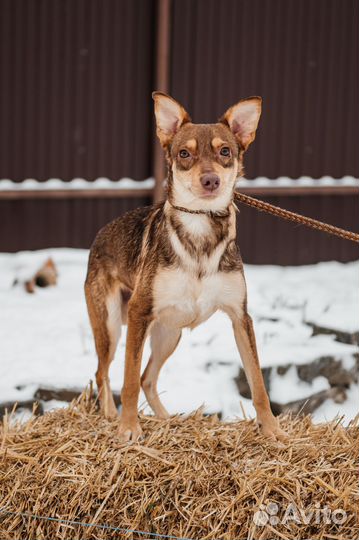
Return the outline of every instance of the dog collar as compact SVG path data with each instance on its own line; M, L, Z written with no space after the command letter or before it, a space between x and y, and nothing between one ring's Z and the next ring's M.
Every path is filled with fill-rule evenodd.
M228 206L226 210L221 211L199 210L193 210L170 203L171 206L175 209L186 213L195 214L207 215L208 217L215 218L226 218L230 216L230 211Z

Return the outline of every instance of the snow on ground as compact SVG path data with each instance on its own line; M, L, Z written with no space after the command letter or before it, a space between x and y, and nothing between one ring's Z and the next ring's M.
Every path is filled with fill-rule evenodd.
M0 254L0 402L31 399L39 386L63 388L84 388L96 372L96 357L85 305L83 290L88 254L86 250L62 249L51 249L35 252L22 252L15 254ZM337 342L334 335L319 335L312 337L312 330L305 321L347 332L359 331L359 297L358 278L359 262L344 264L329 262L305 267L245 266L248 287L249 309L254 321L262 366L306 363L325 356L332 356L343 359L350 364L358 347ZM241 401L248 416L255 416L251 401L240 397L234 380L241 365L229 320L223 313L217 313L205 323L191 332L186 329L178 347L161 372L159 387L163 402L170 412L189 412L203 404L208 412L221 412L226 419L242 415ZM318 377L311 384L300 381L291 367L285 375L272 380L271 398L279 403L304 398L329 386L326 378ZM14 276L25 276L26 269L38 267L50 255L54 260L59 272L58 286L44 289L38 288L35 294L27 294L20 285L13 286ZM349 420L358 412L358 388L352 385L346 402L339 405L328 399L313 415L319 421L332 418L337 414L345 414ZM122 338L110 372L113 390L121 390L123 376L124 339ZM143 366L149 355L148 342L145 348ZM46 409L59 404L47 402ZM139 403L146 403L142 394Z

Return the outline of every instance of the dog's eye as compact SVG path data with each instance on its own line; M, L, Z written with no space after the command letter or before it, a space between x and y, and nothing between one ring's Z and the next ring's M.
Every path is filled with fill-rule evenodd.
M189 152L185 149L181 149L183 150L180 150L179 155L180 157L186 159L184 158L189 158L190 156Z
M230 155L230 151L229 147L222 147L220 151L220 155L225 157L229 157Z

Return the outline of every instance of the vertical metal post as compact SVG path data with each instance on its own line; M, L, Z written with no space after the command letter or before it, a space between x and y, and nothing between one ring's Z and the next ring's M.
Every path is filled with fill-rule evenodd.
M171 0L157 0L157 21L156 44L156 74L155 79L156 85L155 90L168 93L169 89L169 70L170 36L170 26ZM163 151L157 139L154 146L154 168L153 172L155 180L155 185L153 197L155 202L161 201L164 197L164 192L163 185L166 173Z

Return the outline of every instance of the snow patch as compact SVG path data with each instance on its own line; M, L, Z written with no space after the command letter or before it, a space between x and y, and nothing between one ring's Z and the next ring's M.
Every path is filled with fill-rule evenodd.
M107 178L102 177L92 181L88 181L82 178L75 178L68 182L63 180L54 178L41 182L34 179L26 179L21 182L17 182L7 179L0 180L0 191L14 190L18 191L35 190L69 190L114 189L122 190L135 189L146 189L150 190L154 188L155 182L154 178L149 178L141 181L137 181L129 178L123 178L119 180L113 181Z
M117 180L110 180L109 178L101 177L93 181L89 181L83 178L75 178L70 181L66 181L56 178L52 178L41 182L35 179L26 179L21 182L15 182L9 179L0 179L0 191L15 190L19 191L34 190L67 190L116 189L120 190L135 189L153 189L155 185L155 180L151 177L144 180L138 181L128 178L124 178ZM243 178L239 179L237 183L237 188L246 187L256 188L295 187L355 187L359 188L359 179L349 176L338 179L326 176L320 178L302 177L295 179L284 177L273 179L263 177L259 177L250 180Z
M61 248L13 254L0 254L0 402L31 399L38 386L64 388L84 388L94 376L97 362L83 292L89 251ZM358 262L344 264L331 262L303 267L245 266L249 298L249 311L253 317L262 367L286 364L303 364L325 356L344 358L349 367L353 365L353 353L358 351L357 346L339 343L332 334L312 336L312 329L306 324L307 320L320 324L328 324L347 332L359 331L359 311ZM163 402L171 413L188 412L204 404L206 412L221 412L224 418L242 416L241 400L247 415L255 416L251 402L240 397L234 381L241 364L229 319L222 313L217 313L192 332L185 330L180 345L161 371L159 387ZM51 255L59 271L58 285L44 289L38 288L34 295L27 294L22 287L13 287L12 283L19 268L35 267ZM272 399L279 401L300 399L309 395L309 385L295 378L291 370L273 381ZM122 388L126 330L125 328L110 372L112 388L118 391ZM341 410L353 417L354 413L355 394L350 390L351 404L338 405L329 400L316 418L331 417ZM311 393L325 388L325 382L318 377L311 388ZM143 368L149 357L149 345L147 341L143 359ZM144 403L146 398L141 394L139 403Z

